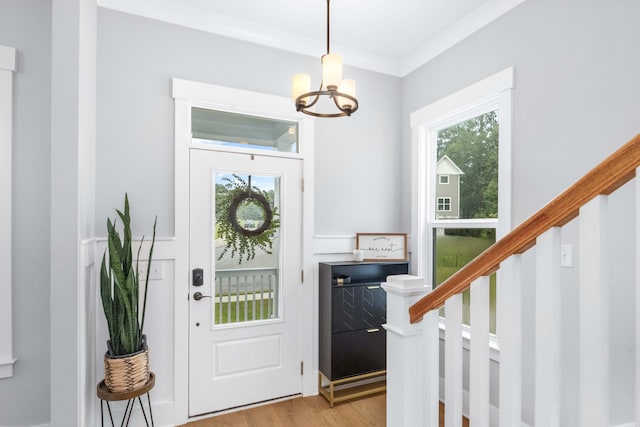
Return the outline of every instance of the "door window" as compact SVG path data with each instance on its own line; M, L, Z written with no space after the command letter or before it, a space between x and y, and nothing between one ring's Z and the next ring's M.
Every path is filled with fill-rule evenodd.
M217 325L279 318L279 276L278 272L280 247L280 176L254 175L226 172L218 172L215 178L215 201L216 211L214 220L215 240L215 287L214 324Z

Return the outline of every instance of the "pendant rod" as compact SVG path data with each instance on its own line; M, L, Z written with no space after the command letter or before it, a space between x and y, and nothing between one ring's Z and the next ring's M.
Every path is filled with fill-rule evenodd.
M327 54L331 53L330 52L330 0L327 0Z

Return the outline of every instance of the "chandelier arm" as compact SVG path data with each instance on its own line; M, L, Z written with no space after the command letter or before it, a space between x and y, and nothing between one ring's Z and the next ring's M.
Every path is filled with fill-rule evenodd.
M333 95L333 100L337 108L341 111L345 113L345 115L349 116L358 109L358 102L356 98L350 95L339 92L336 91ZM341 107L338 101L339 97L345 98L350 100L353 102L353 106L350 108L345 108Z
M313 91L301 94L296 100L296 106L300 106L299 112L302 109L311 108L317 103L321 96L329 96L329 97L333 96L333 91L319 90L317 91ZM308 104L303 100L306 98L310 98L314 97L313 101Z
M311 116L325 118L332 118L349 116L357 110L359 105L357 99L350 95L335 91L323 90L318 91L313 91L300 95L296 100L296 106L298 111ZM334 99L333 100L340 113L319 113L308 110L319 100L320 96L327 96ZM353 107L349 108L343 108L339 105L338 100L339 96L351 100L353 103ZM310 98L314 96L314 101L306 106L303 102L303 98Z
M296 105L297 111L301 112L308 115L316 117L329 118L341 117L349 115L345 110L339 109L341 113L319 113L309 110L315 103L319 100L320 96L326 96L333 97L336 93L335 91L323 90L318 91L314 91L303 94L298 97L296 101ZM308 105L303 104L302 101L303 98L308 98L310 97L315 97L313 102Z
M298 111L301 111L303 109L309 108L313 106L317 103L319 99L321 94L318 92L310 92L300 95L296 100L296 104L297 108L299 105ZM305 98L315 97L308 105L305 100Z
M309 108L315 105L318 101L321 95L326 95L326 91L322 91L322 81L318 90L301 94L301 95L296 98L296 107L297 111L301 111L302 109ZM308 105L305 98L310 98L316 96Z
M312 111L306 110L301 110L299 111L310 116L322 118L334 118L343 117L347 116L347 114L343 112L337 113L333 113L329 114L325 113L317 113Z

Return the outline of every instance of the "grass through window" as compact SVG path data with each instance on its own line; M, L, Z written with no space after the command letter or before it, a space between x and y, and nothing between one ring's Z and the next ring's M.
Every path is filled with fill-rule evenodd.
M246 294L239 294L236 301L215 302L215 324L224 324L248 321L263 320L270 319L274 310L274 300L267 298L254 300L250 299L245 300ZM237 297L233 296L234 300Z
M495 242L495 233L493 229L453 229L448 230L436 229L434 239L435 244L434 281L436 287L481 253ZM490 332L496 334L496 277L495 273L490 276ZM470 290L463 292L463 324L470 325ZM440 311L441 316L445 316L444 307Z

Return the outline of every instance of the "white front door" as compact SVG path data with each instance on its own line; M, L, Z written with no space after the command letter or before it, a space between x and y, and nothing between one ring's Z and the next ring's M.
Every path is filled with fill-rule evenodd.
M189 417L301 393L302 389L301 362L301 287L302 253L301 247L302 212L301 177L302 161L298 159L191 149L190 154L190 265L191 271L189 328Z

